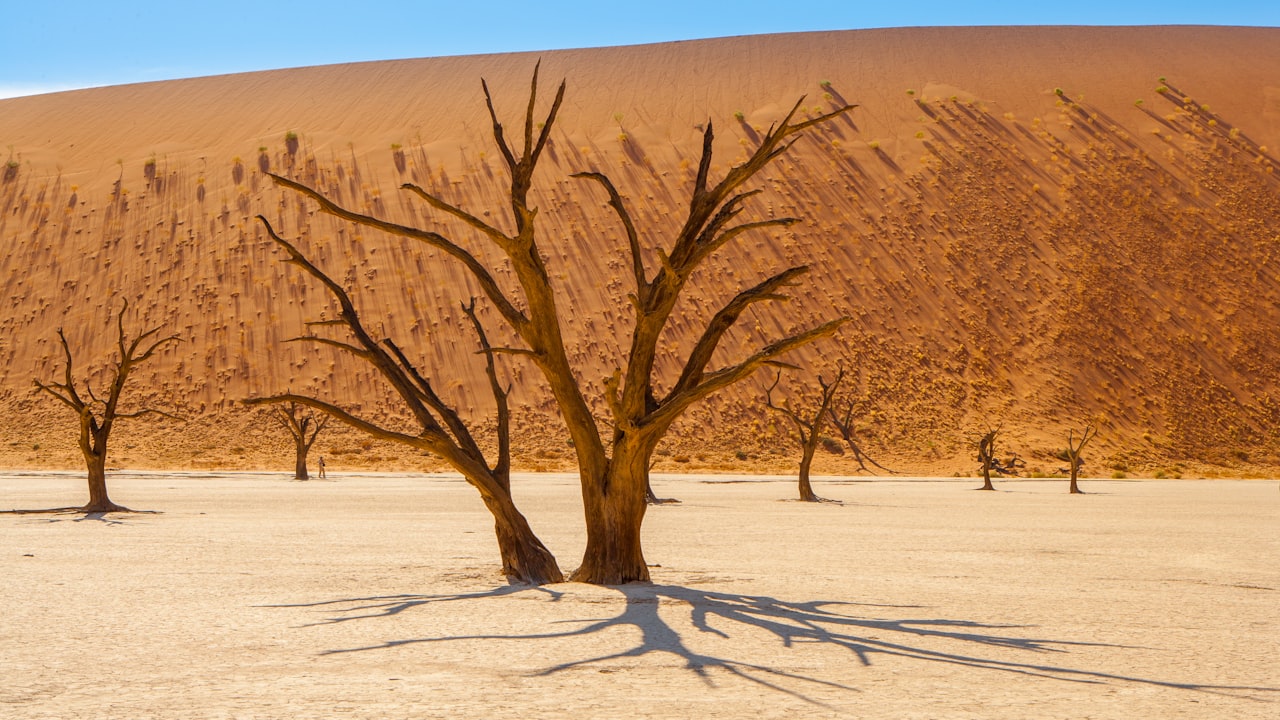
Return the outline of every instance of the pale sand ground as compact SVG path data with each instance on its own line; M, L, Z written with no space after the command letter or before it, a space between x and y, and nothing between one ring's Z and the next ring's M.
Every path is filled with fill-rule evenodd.
M974 481L819 482L819 491L849 504L814 506L782 501L794 492L790 481L716 484L692 477L658 478L658 491L685 502L650 510L645 543L655 584L617 589L567 584L536 589L507 587L497 575L490 523L472 491L455 478L367 475L299 485L278 474L164 475L116 475L115 500L164 514L90 518L0 515L0 667L0 716L7 718L635 717L1274 718L1280 713L1280 496L1274 481L1089 481L1087 497L1066 496L1062 481L1003 483L1001 493L973 493ZM545 475L517 478L518 498L540 534L568 570L579 560L583 534L573 478ZM0 505L6 508L62 505L82 501L83 485L74 474L0 474Z

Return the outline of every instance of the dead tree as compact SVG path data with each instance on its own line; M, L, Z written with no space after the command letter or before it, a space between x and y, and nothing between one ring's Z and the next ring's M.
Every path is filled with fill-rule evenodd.
M173 418L171 414L150 407L131 412L120 412L120 402L128 377L135 366L149 359L164 346L182 341L176 334L156 339L159 327L144 331L130 341L126 334L123 319L128 306L126 299L116 319L117 339L117 356L114 360L114 376L102 397L96 394L88 380L84 384L85 399L77 389L74 377L73 357L62 328L57 332L65 357L66 365L63 382L43 382L37 378L33 380L36 390L51 395L75 412L79 419L80 430L78 444L87 467L89 502L77 510L88 513L126 512L130 510L111 501L108 495L105 473L109 436L117 420L153 414Z
M1082 452L1087 443L1096 436L1096 428L1091 425L1087 425L1078 443L1074 440L1074 430L1069 430L1068 443L1066 452L1070 467L1070 475L1069 494L1083 494L1078 485L1077 480L1078 472L1083 463Z
M461 415L440 397L429 380L391 338L376 339L365 326L349 293L338 283L308 260L295 246L278 235L265 216L257 216L272 240L287 253L289 261L322 283L342 308L337 319L312 323L313 327L344 326L351 338L346 340L307 334L291 341L318 343L338 349L370 364L392 387L421 430L416 435L389 429L357 416L328 401L292 393L244 400L248 404L294 404L308 406L378 439L405 444L436 455L456 469L478 492L494 519L504 575L512 582L536 584L563 582L563 576L553 555L534 533L512 498L510 484L510 420L507 389L500 383L495 365L496 350L492 347L476 313L474 298L462 307L472 323L483 356L490 389L496 403L497 459L491 466Z
M984 485L978 490L994 490L991 480L991 471L996 463L995 452L995 442L999 432L999 428L988 430L980 439L978 445L978 458L983 475Z
M821 437L821 430L829 415L834 396L845 374L841 367L832 382L828 384L819 376L818 381L821 388L821 398L819 407L812 417L803 416L785 399L780 406L773 403L773 392L781 380L781 370L766 391L766 407L790 420L794 426L803 452L799 468L799 500L807 502L819 502L823 500L814 493L810 480L810 470L815 453Z
M274 405L272 415L289 433L295 444L295 479L302 481L309 480L307 461L309 452L321 431L327 426L331 416L322 414L318 415L309 409L299 416L300 407L296 401Z
M585 555L571 579L602 585L648 580L649 574L641 546L641 526L645 513L650 459L657 445L676 420L693 404L747 377L778 356L836 332L846 317L776 340L739 361L710 370L709 365L724 336L746 309L759 303L786 299L784 292L809 270L806 266L790 267L733 296L713 317L687 357L679 377L657 390L655 367L659 343L688 280L708 257L745 233L789 226L799 221L789 216L736 223L747 201L762 191L740 188L787 151L797 134L849 111L851 105L802 121L794 120L804 98L761 138L750 158L729 169L719 182L711 183L713 132L710 121L703 131L701 156L686 217L675 237L649 252L622 196L607 175L587 171L573 176L599 185L626 233L634 291L627 296L634 318L629 350L604 385L608 413L603 431L598 427L582 382L570 362L562 331L562 318L552 279L536 237L535 218L538 211L527 202L537 163L550 137L566 91L562 81L542 124L535 122L538 72L535 68L518 144L510 143L485 82L480 81L496 146L510 173L510 231L411 184L401 185L433 209L464 224L503 254L520 289L518 299L499 283L494 270L460 244L435 232L401 225L342 208L312 188L273 174L274 181L312 199L322 211L361 225L424 242L462 263L523 346L502 350L527 357L542 373L563 417L577 456L587 532Z

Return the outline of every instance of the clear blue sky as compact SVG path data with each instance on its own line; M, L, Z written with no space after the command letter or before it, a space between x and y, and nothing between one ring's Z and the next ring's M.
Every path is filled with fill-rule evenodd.
M75 0L1 0L0 13L0 97L74 88L341 62L630 44L774 32L935 25L1112 25L1191 24L1280 26L1280 0L993 0L981 2L921 0L827 1L690 0L568 1L453 0L449 2L365 0L320 0L296 5L278 0L225 0L112 2Z

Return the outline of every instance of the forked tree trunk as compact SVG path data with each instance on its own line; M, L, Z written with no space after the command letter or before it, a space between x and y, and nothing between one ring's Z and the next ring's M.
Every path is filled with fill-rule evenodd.
M571 576L571 580L602 585L617 585L633 582L647 582L650 578L641 543L641 528L647 507L646 496L648 459L647 454L616 445L615 454L600 482L584 482L583 499L586 511L587 544L581 565Z

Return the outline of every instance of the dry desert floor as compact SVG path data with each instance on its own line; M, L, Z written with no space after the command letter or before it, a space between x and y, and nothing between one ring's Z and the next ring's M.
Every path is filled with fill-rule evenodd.
M844 504L790 502L794 484L782 478L657 476L658 493L684 502L651 509L644 528L653 584L609 588L567 584L536 588L507 586L498 574L490 522L474 492L454 476L335 475L325 482L294 483L285 474L117 474L111 478L115 501L159 513L104 516L0 514L0 718L667 718L1274 718L1280 716L1280 493L1274 481L1087 481L1088 496L1068 496L1063 481L1002 482L998 493L974 492L975 480L817 479L819 492ZM577 562L584 540L575 478L565 475L518 476L516 498L566 570ZM74 473L0 473L0 508L52 507L83 502L83 481Z

